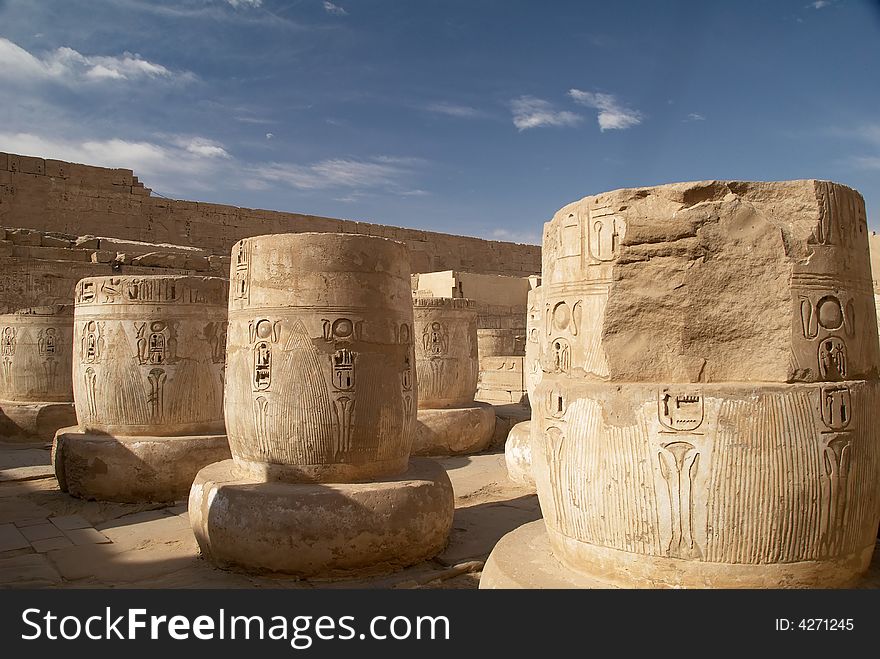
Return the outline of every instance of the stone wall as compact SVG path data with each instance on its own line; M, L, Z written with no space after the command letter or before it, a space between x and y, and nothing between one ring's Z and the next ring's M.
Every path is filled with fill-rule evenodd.
M194 247L204 250L209 254L228 256L233 244L240 238L264 234L312 231L358 233L381 236L405 242L409 247L413 272L459 269L476 273L524 276L540 272L540 246L508 243L338 219L197 202L173 200L152 196L131 170L102 168L0 152L0 225L80 236L90 234L126 240Z

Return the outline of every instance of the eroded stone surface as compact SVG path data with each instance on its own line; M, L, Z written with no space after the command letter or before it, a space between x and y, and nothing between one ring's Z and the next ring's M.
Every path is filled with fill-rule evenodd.
M469 406L460 408L428 409L419 411L413 434L412 455L458 455L478 452L486 449L492 440L496 421L495 411L491 405L472 402Z
M89 277L79 282L76 293L74 364L73 376L78 425L84 430L124 436L164 436L223 433L223 373L224 369L227 283L219 278L175 276Z
M531 437L531 421L525 421L515 424L511 429L506 442L504 451L507 470L510 480L523 486L534 487L535 481L532 472Z
M22 441L50 440L58 428L75 422L71 376L71 364L73 321L73 305L56 305L23 309L15 313L0 315L0 439Z
M231 277L226 415L232 455L238 464L254 472L255 477L294 481L323 481L363 479L403 472L407 467L417 402L413 346L413 311L405 246L390 240L345 234L296 234L255 237L243 240L234 247Z
M841 586L851 584L869 565L880 514L878 431L869 416L879 405L877 317L872 292L864 205L857 191L821 180L777 183L699 182L610 192L567 205L545 226L540 357L542 377L533 394L532 463L551 546L564 565L594 577L627 586Z
M476 305L468 299L460 298L415 297L413 301L414 309L415 360L418 385L418 408L423 409L461 407L472 403L476 392L479 367L477 348L477 320Z
M452 488L444 470L430 459L413 460L410 468L400 475L358 484L334 483L313 484L276 482L256 483L242 476L231 461L214 464L200 471L190 492L189 509L194 533L204 556L220 566L237 566L253 571L286 573L306 577L335 577L385 572L410 565L435 555L446 545L453 514Z

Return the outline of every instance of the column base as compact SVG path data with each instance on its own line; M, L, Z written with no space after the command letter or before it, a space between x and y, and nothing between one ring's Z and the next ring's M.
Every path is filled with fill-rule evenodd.
M339 578L391 572L433 557L445 548L452 525L454 506L453 490L445 470L433 460L414 459L404 474L376 482L354 483L307 483L257 482L238 470L231 459L210 465L198 472L188 500L190 520L203 557L221 568L237 568L254 573L280 573L313 578Z
M475 402L471 406L457 408L419 409L417 418L411 455L416 456L441 456L477 453L486 449L491 442L495 426L495 412L491 405Z
M19 442L36 442L40 441L51 442L58 429L76 424L77 420L73 402L34 402L0 401L0 441Z
M531 421L524 421L514 425L511 429L505 444L505 461L509 480L520 485L535 488L535 481L532 471L531 446L530 435Z
M583 569L575 570L561 562L552 549L550 536L542 519L522 526L507 534L496 544L485 565L479 587L485 589L641 588L645 589L694 588L739 589L846 588L855 586L867 573L873 549L869 547L855 555L834 561L766 564L727 564L655 558L596 547L590 561L583 557Z
M226 435L206 435L163 437L120 437L80 431L77 427L59 429L53 445L52 461L61 490L82 499L129 503L152 502L170 502L186 498L197 472L204 466L231 457Z

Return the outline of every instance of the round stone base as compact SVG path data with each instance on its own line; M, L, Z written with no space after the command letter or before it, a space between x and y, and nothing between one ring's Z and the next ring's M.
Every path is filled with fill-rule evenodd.
M508 473L508 479L517 484L534 488L535 482L532 472L531 445L530 437L531 421L525 421L515 424L511 429L505 444L505 461Z
M750 588L771 589L794 588L842 588L855 586L868 571L873 546L856 555L832 562L806 562L756 565L711 563L670 559L660 559L631 554L626 557L616 555L613 562L598 555L591 556L593 560L584 563L593 573L573 570L558 560L551 547L551 541L543 520L538 520L522 526L507 534L497 543L486 562L480 581L480 589L643 588Z
M189 517L203 557L220 567L238 568L257 573L284 573L302 577L335 578L367 575L393 571L432 557L445 547L452 524L454 508L453 490L445 470L433 460L414 459L405 473L376 482L311 484L307 483L257 482L250 479L229 460L205 467L196 476L189 497Z
M494 547L484 566L479 585L479 589L569 589L610 588L609 584L587 577L566 568L553 555L543 519L537 520L519 527L503 536Z
M411 455L418 456L443 456L476 453L486 449L491 442L495 427L495 413L492 405L475 402L471 406L458 408L430 409L419 409L417 418Z
M74 406L72 402L26 402L0 401L0 441L27 442L33 442L40 441L51 442L58 429L76 424L77 420Z
M131 503L146 502L169 502L186 498L196 473L204 466L231 457L226 435L181 436L169 437L117 437L83 432L73 427L59 430L53 444L52 461L61 490L83 499Z

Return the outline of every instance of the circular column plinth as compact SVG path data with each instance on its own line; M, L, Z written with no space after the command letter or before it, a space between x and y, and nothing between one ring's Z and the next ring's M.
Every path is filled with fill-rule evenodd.
M515 483L526 486L535 487L535 482L532 470L531 442L530 437L531 421L524 421L514 425L511 429L505 444L505 461L508 473L508 478Z
M412 455L439 456L476 453L486 449L491 442L494 433L496 417L494 409L490 404L476 402L467 407L442 409L418 409L413 442Z
M58 429L76 424L76 414L73 402L32 402L6 401L0 400L0 441L30 442L51 441Z
M53 447L52 461L61 490L78 498L129 503L146 502L169 502L186 498L196 473L204 466L230 457L226 435L208 435L165 437L120 437L84 432L74 427L58 430Z
M333 578L386 572L412 565L435 555L445 546L452 524L454 496L446 471L432 460L410 461L409 469L401 475L363 483L309 483L257 482L249 478L230 460L208 466L199 472L191 489L189 501L190 520L203 556L220 567L244 569L251 572L282 573L305 577Z
M543 520L539 519L521 526L503 536L494 547L483 568L479 585L479 589L576 589L609 588L610 584L582 575L563 566L553 555Z

